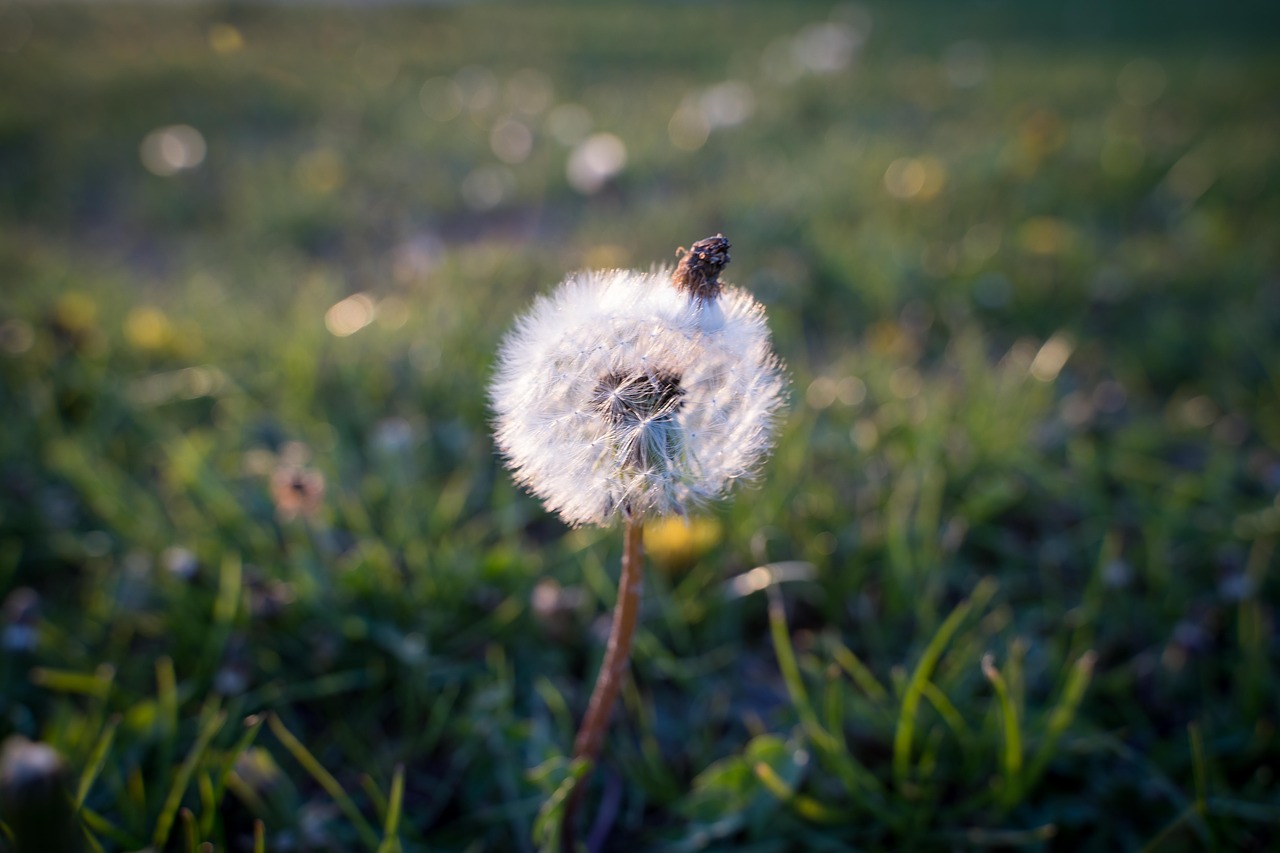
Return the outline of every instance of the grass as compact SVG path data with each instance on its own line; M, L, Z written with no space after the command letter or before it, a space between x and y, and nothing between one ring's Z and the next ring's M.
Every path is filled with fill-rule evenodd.
M4 597L0 733L50 744L65 758L67 791L91 850L536 850L570 774L569 749L599 661L620 555L615 532L566 529L512 485L491 450L484 392L496 343L515 315L572 268L664 262L677 247L721 230L735 243L727 276L762 298L795 385L790 415L761 483L691 526L650 526L648 582L632 671L584 812L601 813L609 850L1096 849L1267 849L1280 835L1275 543L1280 530L1280 208L1274 12L1257 3L1210 16L1192 4L1061 12L1057 6L588 4L357 8L236 5L5 7L0 74L0 596ZM197 129L206 151L198 165L165 176L143 168L147 134L180 124ZM612 133L625 145L625 166L593 191L565 170L584 133ZM191 154L181 133L147 142L160 171Z

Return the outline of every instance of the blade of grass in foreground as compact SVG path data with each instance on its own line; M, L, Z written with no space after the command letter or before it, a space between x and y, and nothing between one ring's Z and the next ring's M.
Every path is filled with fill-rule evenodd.
M119 721L117 717L109 720L94 747L78 783L74 804L74 810L79 811L83 805L89 791L104 765L112 743Z
M911 751L915 730L916 715L925 691L924 685L930 678L944 650L968 614L985 606L995 591L998 583L992 578L985 578L978 584L970 598L958 604L941 626L926 648L905 689L894 740L894 753L893 760L895 783L900 791L905 791L910 781Z
M1208 759L1200 726L1196 723L1189 723L1188 728L1188 733L1193 762L1193 767L1195 786L1195 799L1193 806L1196 813L1203 818L1208 815L1208 780L1209 776ZM1213 827L1206 822L1206 829L1209 834L1211 846L1217 848L1217 840L1213 835Z
M568 764L566 775L557 788L543 803L534 822L533 837L539 851L558 851L561 845L561 820L566 803L578 784L584 784L584 778L592 767L591 763L584 759L576 759Z
M78 814L84 825L89 831L86 836L92 846L102 850L101 844L97 840L97 836L103 836L113 841L122 848L132 850L143 844L142 840L116 826L108 819L89 808L82 808Z
M366 846L373 850L378 850L380 843L377 834L342 786L287 728L276 714L272 713L268 718L268 723L274 734L291 754L312 776L325 790L351 821Z
M806 691L788 632L782 595L775 585L768 587L770 628L779 667L790 698L797 711L803 728L817 752L829 760L850 791L864 790L878 801L883 788L874 775L840 744L839 740L823 727Z
M226 790L229 779L233 772L236 761L252 744L264 721L260 715L252 715L243 721L245 730L233 747L224 757L215 779L212 799L215 806L221 802ZM214 813L212 810L202 815L201 831L207 837L211 834Z
M54 692L83 695L101 699L105 698L113 685L115 670L108 664L102 664L92 674L42 667L32 668L30 678L34 684Z
M1034 786L1052 758L1061 736L1070 725L1082 700L1091 678L1097 657L1095 651L1088 651L1081 656L1072 667L1060 700L1050 713L1040 745L1030 763L1025 777L1025 786L1028 791Z
M184 807L180 809L180 816L183 829L183 836L185 853L197 853L197 847L198 841L196 824L194 816L189 808Z
M831 808L812 798L796 792L768 763L761 761L754 764L753 771L758 780L776 797L805 819L820 823L838 824L847 820L847 813L841 810Z
M158 749L161 774L157 780L157 786L163 788L169 781L169 774L172 767L178 732L178 701L176 675L172 659L166 656L162 656L155 661L155 676L157 688L156 711L156 727L159 737Z
M151 845L157 849L163 849L176 816L184 793L199 762L213 738L221 728L226 718L226 711L217 711L209 716L199 733L196 740L174 779L155 825Z
M397 833L401 814L404 786L404 764L399 764L395 769L390 794L383 834L383 839L376 853L394 853L402 848Z
M889 698L888 692L865 664L847 647L837 640L833 642L832 655L837 664L841 667L867 696L878 705L882 705L888 702Z
M932 681L928 680L923 685L922 689L924 697L934 708L951 730L963 749L968 750L970 745L973 741L973 734L954 704Z
M992 685L998 699L1004 739L1004 780L1000 790L1001 805L1008 810L1021 799L1023 753L1020 728L1017 712L1005 679L995 665L993 655L989 653L982 658L981 664L983 675Z
M218 667L235 626L235 620L241 604L244 578L242 558L238 552L228 551L222 557L218 571L217 591L212 610L210 627L205 636L204 650L199 659L199 665L194 677L197 682L211 677Z
M389 806L387 796L383 794L370 774L364 772L360 779L361 786L373 806L377 823L385 822Z

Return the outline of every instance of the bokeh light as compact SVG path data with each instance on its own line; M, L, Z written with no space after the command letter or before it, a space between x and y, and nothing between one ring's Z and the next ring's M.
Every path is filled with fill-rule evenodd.
M1032 376L1042 382L1051 382L1055 380L1067 362L1074 348L1074 344L1065 333L1054 333L1040 348L1032 361L1029 369Z
M566 174L569 184L582 194L592 194L598 191L625 167L627 160L627 151L625 143L613 133L597 133L588 137L573 150L567 163Z
M498 207L508 196L514 188L515 180L510 170L500 166L483 166L473 170L464 177L459 188L462 199L468 208L475 211L487 211Z
M326 312L324 318L326 327L330 333L337 337L347 337L366 327L373 321L375 313L375 302L368 293L358 293L345 298L331 306Z
M443 77L433 77L423 83L419 91L419 103L424 113L431 118L441 122L447 122L457 117L461 112L464 105L462 88L451 78Z
M179 124L156 129L148 134L141 143L139 153L142 164L149 171L158 176L172 176L182 171L196 168L204 161L206 154L206 143L200 132L189 125Z
M934 157L900 158L892 162L886 170L883 180L884 188L895 198L906 200L913 199L927 201L938 195L947 183L947 171L941 161Z
M244 49L245 41L241 31L235 26L225 23L219 23L210 27L208 35L208 41L211 48L216 54L229 54L238 52Z
M504 88L504 102L511 110L530 116L537 115L550 108L554 97L554 87L550 78L544 73L536 69L527 68L516 72L506 82Z
M572 103L556 105L547 115L546 123L548 131L561 144L572 147L583 141L593 128L593 121L590 113L583 105Z
M162 310L153 306L137 306L130 310L125 320L124 329L125 336L131 345L140 350L155 351L164 349L173 341L175 333L173 324Z
M743 81L729 80L710 87L700 92L692 93L683 98L668 124L668 135L674 147L688 151L696 150L705 144L712 131L716 129L733 127L743 123L751 116L755 108L755 99L753 89Z
M509 164L517 164L525 161L531 154L534 141L533 134L528 125L521 121L510 117L502 117L495 122L490 132L490 146L494 154L502 161Z
M688 151L698 150L707 141L711 130L711 125L699 102L697 97L686 97L674 113L668 125L668 135L673 145L677 148Z
M498 95L498 82L493 72L482 66L472 65L461 69L453 76L463 107L475 113L483 112L495 105Z

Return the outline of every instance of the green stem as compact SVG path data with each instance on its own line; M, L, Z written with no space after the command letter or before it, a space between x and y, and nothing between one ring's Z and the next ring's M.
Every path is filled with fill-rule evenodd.
M574 758L594 765L603 744L611 714L629 663L632 640L638 619L643 587L643 521L638 517L628 517L626 524L623 558L618 594L605 656L584 717L574 742ZM563 852L575 853L574 815L585 788L585 775L571 794L563 813L561 839Z

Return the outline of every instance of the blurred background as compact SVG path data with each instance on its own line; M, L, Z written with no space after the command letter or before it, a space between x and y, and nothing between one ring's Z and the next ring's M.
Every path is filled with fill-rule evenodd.
M621 544L615 531L569 530L511 484L491 448L485 394L496 343L518 313L573 269L672 263L677 248L721 231L734 243L727 278L763 300L794 384L790 412L762 480L704 518L649 527L649 580L632 673L586 807L608 850L1099 849L1269 849L1280 827L1275 543L1280 526L1280 12L1274 4L1124 3L60 3L0 1L0 739L0 846L22 851L20 807L33 766L64 787L92 850L535 850L547 837L538 810L567 774L567 754L603 649Z

